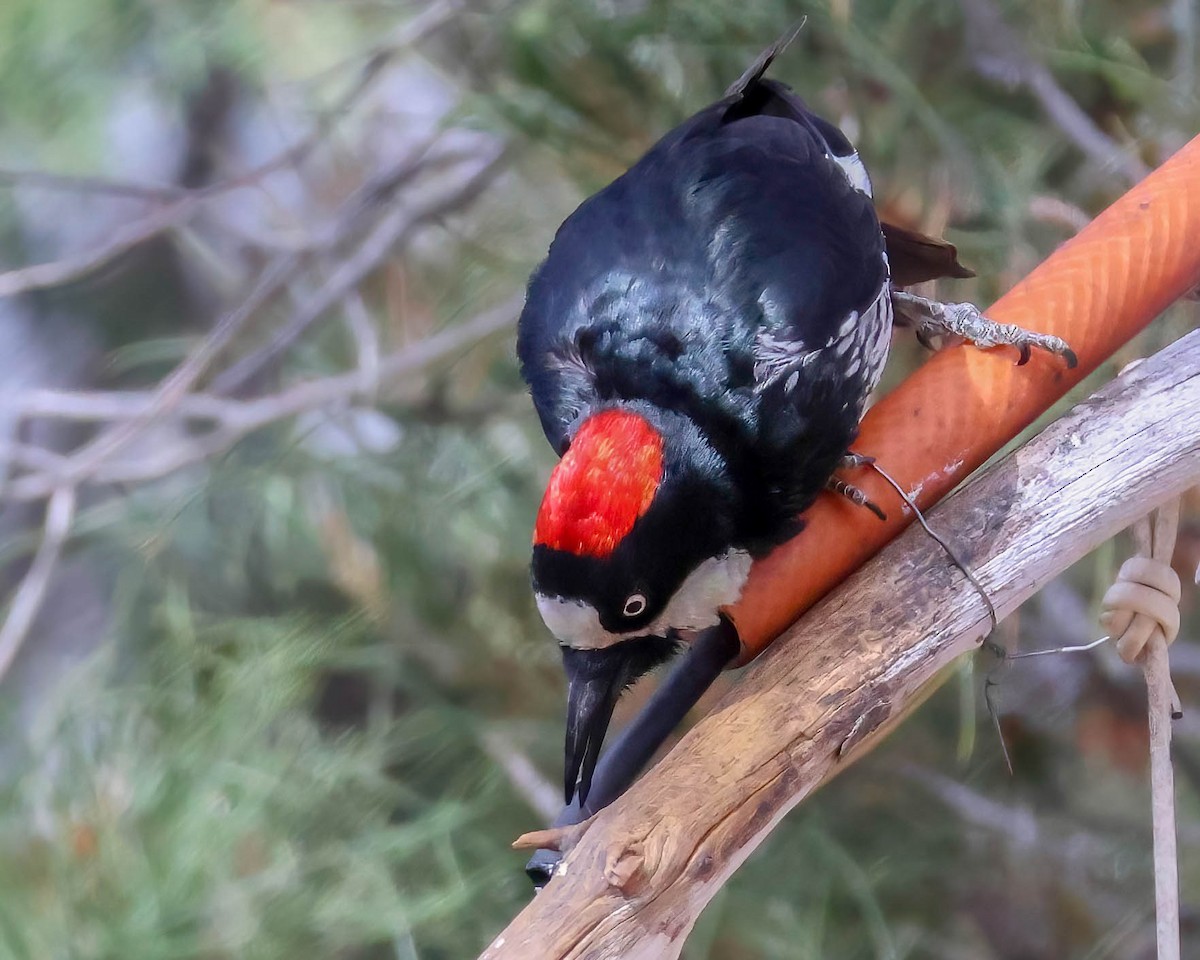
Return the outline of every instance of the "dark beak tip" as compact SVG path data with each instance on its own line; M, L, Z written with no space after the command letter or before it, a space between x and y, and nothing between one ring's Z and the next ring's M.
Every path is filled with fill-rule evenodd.
M610 648L603 650L581 650L563 648L564 666L569 682L565 747L564 796L568 806L576 796L581 807L586 802L600 751L618 698L627 678L629 666L626 652Z

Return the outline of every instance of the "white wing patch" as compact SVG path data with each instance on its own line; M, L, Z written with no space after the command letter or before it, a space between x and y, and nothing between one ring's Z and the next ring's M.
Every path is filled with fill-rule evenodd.
M771 385L778 377L789 374L789 381L796 378L787 389L793 389L801 371L818 357L823 347L815 349L800 341L781 339L768 331L760 331L756 339L754 351L754 366L755 392L761 392Z
M877 386L889 352L893 317L890 282L886 278L875 298L864 312L851 311L841 323L828 341L815 348L803 342L781 339L768 331L759 332L754 351L755 392L761 393L784 377L784 391L791 393L799 384L807 368L823 357L835 357L842 363L847 377L861 377L863 383L861 413L867 394Z
M842 171L853 188L869 197L873 197L873 190L871 181L866 169L857 152L853 152L842 157L828 152L826 156L837 164Z
M667 636L670 631L696 631L719 623L719 609L736 601L740 596L751 566L751 558L746 551L734 549L721 555L705 560L684 580L659 617L643 628L625 632L610 632L602 626L595 608L583 601L537 594L536 601L544 622L559 641L576 649L604 648L625 640L647 636Z
M890 280L885 280L877 297L863 314L859 323L856 348L852 355L852 372L857 372L860 364L863 372L864 389L859 407L860 416L864 408L867 396L878 385L889 353L893 320L893 310Z

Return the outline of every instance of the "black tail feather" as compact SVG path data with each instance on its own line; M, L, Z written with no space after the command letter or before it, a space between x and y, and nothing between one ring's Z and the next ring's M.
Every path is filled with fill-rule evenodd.
M775 58L780 54L793 42L805 25L807 18L803 17L788 28L773 44L766 48L743 74L725 92L725 97L741 96L755 83L761 79Z
M916 231L881 221L890 267L891 280L895 286L903 287L938 278L967 278L975 276L975 272L961 264L958 260L956 247L947 241L925 235Z

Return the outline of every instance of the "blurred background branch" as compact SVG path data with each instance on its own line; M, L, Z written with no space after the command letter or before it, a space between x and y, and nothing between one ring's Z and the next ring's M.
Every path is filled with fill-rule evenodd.
M474 956L530 895L509 840L544 821L561 754L561 667L528 596L528 534L552 459L518 379L510 336L527 278L565 215L670 127L717 96L781 28L806 13L808 25L776 73L857 141L889 220L951 238L980 277L940 293L987 303L1200 127L1192 3L831 0L801 7L791 0L465 0L256 4L243 0L8 0L0 15L0 547L0 956L48 956L433 958ZM1006 667L970 663L887 744L782 826L709 907L687 945L689 960L828 957L1139 958L1152 949L1144 800L1142 692L1106 653ZM1057 579L1006 627L1013 646L1053 646L1085 639L1117 554L1104 548ZM1176 730L1181 822L1183 903L1196 904L1200 721L1187 714ZM1014 843L1010 829L945 811L971 795L1024 815L1056 843ZM1179 305L1066 403L1135 356L1152 353L1195 325L1195 304ZM981 674L996 681L1016 774L1008 778L981 707ZM1199 686L1194 604L1172 655L1185 704ZM1197 503L1185 502L1177 554L1180 569L1200 558ZM888 385L922 362L922 349L898 338Z

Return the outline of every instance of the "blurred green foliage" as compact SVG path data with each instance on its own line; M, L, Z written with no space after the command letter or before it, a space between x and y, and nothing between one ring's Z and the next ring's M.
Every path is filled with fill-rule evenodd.
M0 689L8 719L0 780L0 958L394 957L433 960L473 956L530 896L511 838L541 823L530 797L560 774L562 689L558 658L530 602L526 568L530 525L552 460L518 380L510 338L491 339L456 362L416 376L376 411L397 439L389 445L313 442L329 424L292 422L253 435L206 466L86 504L71 555L94 566L111 600L104 643L22 722L11 683ZM456 98L441 125L484 131L517 144L515 168L465 213L442 219L361 287L362 301L385 344L405 344L517 291L566 214L690 112L715 98L788 23L807 15L805 31L774 70L856 140L889 217L952 238L981 277L953 287L952 297L988 303L1072 232L1071 216L1095 213L1124 189L1123 173L1086 156L1025 85L981 77L966 3L751 0L476 0L394 60L430 67ZM971 674L942 690L885 747L794 813L716 899L689 941L689 959L844 957L1104 958L1144 956L1152 901L1144 779L1122 749L1140 717L1112 673L1084 665L1069 697L1008 705L1017 775L1007 778ZM304 0L8 0L0 6L0 166L119 176L111 131L132 91L148 90L180 118L216 68L233 73L245 98L284 98L319 119L405 24L432 5ZM1152 166L1196 131L1194 13L1187 4L1013 0L999 7L1018 44L1103 133ZM34 309L65 310L104 345L97 387L151 384L199 335L170 299L146 300L163 271L136 260L115 280L31 296ZM343 122L329 134L343 178L359 182L368 137L410 121L401 109ZM289 357L288 371L311 376L343 369L354 348L333 318ZM1180 790L1186 903L1199 896L1197 782ZM0 225L12 266L39 257L20 204L2 200ZM1027 643L1051 645L1093 628L1036 608L1019 623ZM1117 562L1111 556L1083 563L1059 585L1085 612ZM1194 325L1193 311L1177 309L1117 360L1152 350ZM38 543L35 529L0 544L0 558L18 567ZM889 376L894 383L922 359L920 348L901 341ZM192 257L200 229L171 239ZM1181 753L1196 749L1195 730L1181 733Z

